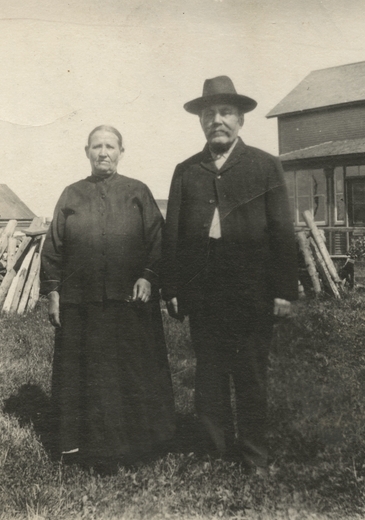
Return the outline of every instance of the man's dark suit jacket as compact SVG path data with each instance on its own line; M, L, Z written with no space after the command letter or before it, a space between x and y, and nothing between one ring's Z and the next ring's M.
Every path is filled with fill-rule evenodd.
M200 298L201 285L200 281L206 267L209 248L209 232L215 208L219 208L222 238L227 266L237 283L236 289L238 302L267 308L275 297L294 301L297 297L298 282L297 273L297 255L292 222L288 202L287 192L280 163L276 158L261 150L247 146L239 139L231 154L220 170L216 169L207 144L202 152L195 155L177 166L173 177L169 197L163 243L164 274L163 279L163 297L167 300L177 296L187 314L193 301Z

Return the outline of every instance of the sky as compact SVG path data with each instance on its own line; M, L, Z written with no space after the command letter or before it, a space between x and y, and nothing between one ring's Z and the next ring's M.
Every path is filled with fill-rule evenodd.
M88 133L96 126L106 123L115 126L123 134L125 153L118 167L119 173L138 179L147 184L157 199L167 198L171 179L176 164L201 150L205 143L198 117L187 113L183 108L184 103L201 95L204 79L227 74L233 81L237 91L258 100L258 107L246 116L241 135L246 143L277 155L277 121L264 116L311 71L365 60L365 8L362 0L87 0L61 2L57 0L0 0L0 183L6 184L39 216L50 217L64 187L90 175L90 166L84 151Z

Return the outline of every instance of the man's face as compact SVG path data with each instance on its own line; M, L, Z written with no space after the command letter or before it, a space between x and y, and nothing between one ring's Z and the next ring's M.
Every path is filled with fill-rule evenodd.
M203 110L200 119L201 125L211 149L222 152L228 150L237 137L240 129L243 125L243 116L237 107L227 104L218 104L210 106Z
M122 154L117 136L113 133L108 131L101 130L94 133L91 137L90 144L85 147L86 154L90 161L92 172L95 175L104 176L113 173L117 171L117 166Z

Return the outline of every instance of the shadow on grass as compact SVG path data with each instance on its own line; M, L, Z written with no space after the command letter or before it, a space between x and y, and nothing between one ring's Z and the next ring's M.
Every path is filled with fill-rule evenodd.
M47 452L53 455L55 447L54 444L55 435L51 412L51 406L49 397L46 394L39 386L32 384L24 384L19 389L17 393L6 399L4 403L3 412L16 418L21 427L27 426L32 424L36 433ZM169 451L187 454L192 452L196 453L205 452L208 448L206 439L202 432L198 419L193 413L187 414L178 413L176 420L176 431L169 447Z
M24 384L19 389L17 394L10 396L4 403L3 412L17 418L21 427L32 424L36 433L47 452L54 454L54 434L52 426L50 400L46 394L39 386L32 384Z

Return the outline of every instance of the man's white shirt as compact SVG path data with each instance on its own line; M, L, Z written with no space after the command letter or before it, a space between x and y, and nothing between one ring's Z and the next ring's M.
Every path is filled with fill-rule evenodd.
M217 239L221 238L221 230L220 217L218 207L216 207L211 224L209 233L209 237L212 238ZM224 164L233 150L239 138L236 139L232 144L228 151L223 154L216 154L211 151L211 154L216 167L217 167L218 171Z

